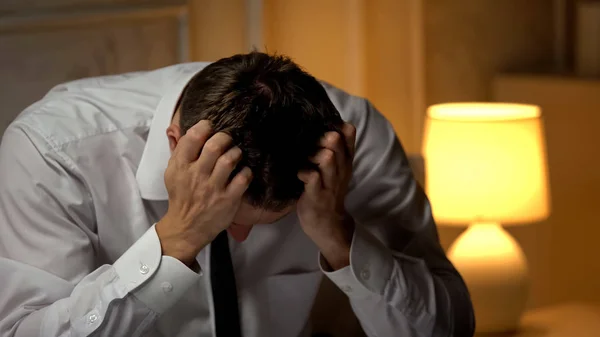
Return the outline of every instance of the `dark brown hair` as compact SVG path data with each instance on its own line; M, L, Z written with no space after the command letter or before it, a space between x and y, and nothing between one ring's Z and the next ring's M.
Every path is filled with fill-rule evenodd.
M181 102L180 125L184 133L200 120L206 119L211 121L215 132L223 131L231 135L235 143L242 149L243 158L238 167L248 166L253 171L254 178L246 193L246 198L253 206L271 210L280 210L299 198L305 187L297 177L298 170L316 168L308 159L318 151L318 141L325 132L339 129L343 121L321 84L287 57L254 52L221 59L209 65L192 78L182 96Z

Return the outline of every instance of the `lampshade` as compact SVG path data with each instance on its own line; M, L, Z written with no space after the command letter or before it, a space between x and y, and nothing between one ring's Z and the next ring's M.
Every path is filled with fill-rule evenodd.
M545 219L549 213L549 200L546 152L540 108L533 105L498 103L450 103L431 106L428 110L423 150L426 170L426 189L431 202L434 216L439 224L464 226L474 222L494 222L509 225L525 224Z

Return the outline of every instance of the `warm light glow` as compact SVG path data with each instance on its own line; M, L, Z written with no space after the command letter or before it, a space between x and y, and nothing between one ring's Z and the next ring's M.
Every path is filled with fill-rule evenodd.
M489 103L456 103L430 106L426 127L423 152L426 164L426 188L436 220L441 224L466 225L473 222L499 222L503 224L520 224L538 221L547 217L549 212L546 153L540 110L537 106L517 104Z
M458 259L463 259L472 263L483 265L493 263L500 263L498 264L510 263L506 260L516 255L520 260L524 258L516 241L502 229L500 225L496 223L473 223L464 234L449 250L448 254Z
M428 111L428 116L434 119L469 122L488 121L499 121L518 120L534 118L539 118L541 114L539 107L532 105L519 104L497 103L447 103L431 106Z
M525 308L529 286L529 281L527 263L523 252L516 241L498 223L474 223L464 233L460 235L448 251L448 257L461 274L467 285L474 308L477 325L477 332L485 333L509 331L513 330L518 326L521 314Z

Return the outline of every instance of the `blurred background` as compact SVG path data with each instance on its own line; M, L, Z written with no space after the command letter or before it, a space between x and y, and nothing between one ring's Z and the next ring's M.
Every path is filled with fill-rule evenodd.
M0 0L0 133L21 110L38 99L55 84L79 78L150 69L186 61L210 61L253 49L289 55L314 75L352 93L368 97L392 123L408 153L421 153L426 108L432 104L453 101L510 101L537 104L542 108L546 130L552 204L552 214L544 223L510 229L528 257L532 285L528 305L531 310L571 302L592 304L600 301L600 222L595 212L600 200L600 149L600 79L600 37L598 6L584 14L578 9L589 2L570 0L176 0ZM334 323L351 325L336 306L344 297L319 302L330 316L315 323L324 330ZM439 227L442 244L447 248L460 233L462 229ZM352 336L349 332L337 335Z

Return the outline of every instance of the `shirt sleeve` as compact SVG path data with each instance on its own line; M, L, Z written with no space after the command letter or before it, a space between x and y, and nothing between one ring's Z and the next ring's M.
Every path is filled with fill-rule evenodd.
M338 98L337 102L343 117L357 126L357 138L353 177L346 200L346 207L356 222L350 253L350 266L333 272L327 271L321 257L321 265L325 273L349 298L354 311L368 337L405 336L471 336L474 332L474 318L469 293L460 275L447 258L439 242L437 231L426 195L414 178L405 153L388 121L366 100L355 98Z
M0 149L0 291L0 337L101 336L119 337L141 336L154 323L158 316L176 302L201 275L194 273L178 260L162 255L159 239L153 226L112 265L102 265L96 251L97 238L93 229L95 222L91 198L80 178L76 166L63 154L48 145L33 132L13 125L5 132Z

